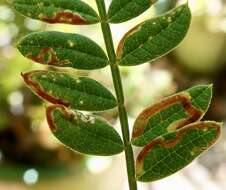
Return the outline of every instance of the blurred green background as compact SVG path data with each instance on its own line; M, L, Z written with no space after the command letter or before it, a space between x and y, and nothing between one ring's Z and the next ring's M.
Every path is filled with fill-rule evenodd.
M75 190L128 190L125 170L124 155L122 154L112 157L90 157L71 152L59 143L51 134L44 116L44 103L27 89L20 77L20 73L34 69L45 69L46 67L23 58L15 48L15 43L23 36L34 31L53 30L79 33L89 37L98 43L104 48L104 44L99 25L83 26L72 26L59 24L51 25L27 18L16 13L11 7L9 2L5 0L0 0L0 190L50 190L54 189ZM178 48L168 55L152 63L148 63L135 67L125 67L121 68L126 99L126 105L131 125L136 117L143 108L166 96L196 84L214 83L214 97L209 111L205 119L222 121L226 120L226 0L188 0L193 13L192 25L186 38ZM226 152L225 129L223 129L223 135L217 145L189 166L176 174L163 180L148 184L139 184L139 190L226 190ZM177 4L185 1L167 0L159 0L157 4L136 19L119 25L112 25L112 30L116 47L123 34L136 24L146 19L163 13L169 10ZM114 92L109 67L92 72L63 69L79 76L88 76L101 82ZM107 119L120 131L117 110L111 110L100 114ZM92 6L96 9L95 0L83 0ZM105 0L108 6L111 0Z

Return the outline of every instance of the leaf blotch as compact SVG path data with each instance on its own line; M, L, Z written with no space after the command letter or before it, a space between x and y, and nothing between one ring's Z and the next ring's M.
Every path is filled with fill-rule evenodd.
M55 65L55 64L57 61L57 56L55 51L51 48L45 47L47 48L42 48L38 54L37 55L33 55L32 53L27 54L26 57L36 62L38 62L44 64L51 65Z
M139 31L141 26L142 26L143 23L142 23L138 25L128 31L123 37L120 41L118 45L117 51L116 56L117 54L117 59L120 60L123 54L123 50L125 43L126 39L130 37L128 36L131 36L135 33Z
M30 71L32 72L25 73L21 73L21 77L22 76L25 83L38 95L42 98L54 104L63 105L67 107L71 106L70 105L67 101L60 99L51 95L51 93L49 93L45 92L43 88L40 85L40 84L33 79L32 76L36 74L34 73L39 73L40 71ZM42 71L40 72L43 72L44 75L44 71Z
M82 25L87 24L86 20L83 19L80 15L72 13L73 12L67 12L63 11L65 12L59 12L55 14L52 18L50 18L46 16L41 17L40 19L45 22L52 24L59 23L76 24Z
M194 107L191 102L190 97L187 93L182 92L182 93L175 95L165 99L162 101L153 105L146 109L140 114L135 122L133 131L132 138L136 138L142 135L148 122L150 117L164 109L173 105L177 103L181 103L184 109L187 113L189 116L188 118L178 121L174 124L169 127L172 129L178 129L186 125L196 121L200 119L202 117L203 113L202 111Z
M142 149L137 158L136 164L137 168L137 174L138 176L142 176L146 171L143 170L144 160L147 155L157 146L168 149L175 147L178 143L180 143L183 138L187 135L189 131L194 130L206 132L214 128L216 132L214 137L211 142L208 142L205 146L201 147L202 146L197 146L192 149L190 153L194 158L199 154L201 153L210 147L216 142L219 137L221 133L221 126L222 124L216 122L206 121L202 121L194 123L188 125L174 133L165 135L166 136L170 136L165 139L164 136L158 138L152 141Z
M55 124L54 125L54 120L53 115L54 111L59 110L62 114L64 117L65 118L69 120L73 120L75 116L72 112L67 111L64 106L58 105L53 105L46 108L46 116L48 125L52 132L56 132L57 130L57 128Z

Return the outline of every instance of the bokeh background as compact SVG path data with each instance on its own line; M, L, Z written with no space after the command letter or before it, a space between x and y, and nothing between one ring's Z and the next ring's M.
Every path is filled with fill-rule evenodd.
M21 16L15 12L7 0L0 0L0 190L54 190L58 189L71 190L128 190L124 157L123 153L112 157L92 157L72 152L60 144L51 134L44 116L44 103L27 89L20 77L20 73L34 69L45 69L45 67L24 58L19 53L15 48L16 41L28 33L46 30L53 30L79 33L90 37L104 48L104 44L99 25L84 26L52 25L47 24ZM193 13L192 25L186 38L180 46L171 53L152 63L148 63L135 67L125 67L121 68L126 99L126 105L131 127L136 117L143 108L166 96L196 84L214 84L214 97L209 111L205 117L209 120L226 121L226 0L188 0ZM225 127L223 127L223 135L216 145L183 170L168 178L149 184L139 183L139 190L226 190L226 154ZM183 1L171 0L159 0L158 3L139 17L128 22L118 25L111 25L116 47L123 34L136 24L148 18L164 13ZM109 67L93 72L63 69L79 76L88 76L101 82L114 92ZM112 123L120 133L117 110L111 110L100 114ZM96 9L95 0L83 0L92 6ZM110 5L110 0L105 0L106 4Z

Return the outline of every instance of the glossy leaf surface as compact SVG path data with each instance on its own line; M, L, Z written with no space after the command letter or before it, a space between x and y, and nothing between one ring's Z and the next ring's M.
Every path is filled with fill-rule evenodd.
M166 14L156 18L148 20L138 25L129 31L123 38L120 42L118 48L117 53L117 57L119 65L126 66L132 66L141 64L150 61L152 61L168 53L174 49L184 38L189 28L191 19L191 13L189 8L187 4L185 4L171 11Z
M137 178L139 181L148 182L158 180L168 176L187 166L191 162L204 151L211 147L216 141L219 137L221 132L221 124L219 123L208 121L201 121L186 126L183 128L176 131L177 132L168 133L154 140L143 149L138 156L136 166Z
M212 96L212 85L199 85L166 98L159 102L158 102L144 110L137 118L134 124L133 130L132 141L133 145L140 146L144 146L150 143L150 141L164 134L169 132L173 132L180 128L184 127L186 125L197 121L201 119L206 112L209 106Z
M133 18L138 16L151 7L151 5L155 3L157 0L117 0L112 0L112 2L111 4L108 12L109 22L114 23L119 23L127 21Z
M66 109L62 106L49 106L46 111L47 119L48 123L51 130L57 139L61 140L60 141L71 149L82 153L94 155L98 155L105 156L117 154L123 151L123 144L121 138L112 126L104 120L98 117L93 116L89 115L84 115L78 112L72 112Z
M88 5L82 1L78 0L12 0L12 4L17 11L25 16L40 20L49 23L53 24L54 23L61 23L78 25L91 24L99 22L99 18L96 12Z
M108 109L114 108L117 104L116 100L112 94L102 85L96 81L92 79L85 77L75 77L69 74L59 72L47 71L34 71L23 74L22 75L25 82L32 91L42 98L54 104L58 104L75 109L89 111L102 111Z
M108 65L108 61L107 57L104 52L95 42L88 38L81 35L69 33L56 32L52 31L42 32L33 33L29 35L24 38L18 43L17 47L22 54L26 57L32 60L43 64L61 67L70 67L78 69L86 69L88 70L102 68Z

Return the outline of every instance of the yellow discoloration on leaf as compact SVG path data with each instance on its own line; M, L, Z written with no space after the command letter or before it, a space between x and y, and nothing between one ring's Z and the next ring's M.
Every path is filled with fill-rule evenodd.
M143 166L144 162L137 162L136 165L136 176L141 176L144 172ZM138 178L137 179L138 181Z
M40 77L44 78L47 78L47 75L43 75Z
M43 4L45 3L41 2L36 5L39 7L43 7L45 5Z
M61 66L65 65L64 66L71 64L71 61L68 59L64 59L66 60L60 60L59 59L58 64Z
M179 128L177 127L181 125L179 124L186 122L186 121L185 117L184 119L178 120L170 124L168 128L167 126L167 132L170 132L168 133L173 132L174 132Z
M172 17L168 17L167 20L169 23L172 22Z
M82 80L78 79L76 81L77 84L81 83L81 81Z
M69 45L69 47L72 47L76 44L70 40L67 41Z
M41 12L38 16L39 19L43 19L44 18L44 14L42 13Z

